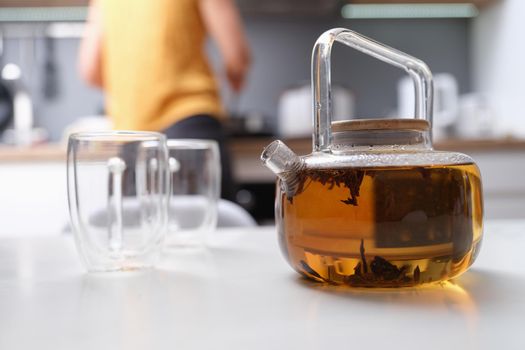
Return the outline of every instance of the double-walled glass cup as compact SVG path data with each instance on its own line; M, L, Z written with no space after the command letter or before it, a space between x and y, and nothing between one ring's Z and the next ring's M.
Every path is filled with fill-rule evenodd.
M137 132L117 131L111 132L78 133L70 136L68 146L68 196L71 221L78 251L88 271L100 271L129 270L153 266L158 258L166 232L169 191L169 178L167 150L165 136L154 132Z
M216 228L218 214L217 209L220 192L221 174L220 156L217 142L211 140L189 139L170 139L167 143L168 147L171 178L171 194L169 208L169 218L167 244L173 246L198 246L204 244L207 234Z

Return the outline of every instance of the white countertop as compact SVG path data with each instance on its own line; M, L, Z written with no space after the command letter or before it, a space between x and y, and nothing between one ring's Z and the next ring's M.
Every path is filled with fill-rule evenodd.
M158 269L131 273L86 274L79 262L71 237L0 238L0 349L296 349L525 349L525 221L491 221L486 224L484 241L481 253L471 270L452 283L424 288L390 290L352 289L322 285L304 280L287 265L280 253L274 228L223 230L216 233L207 250L198 252L179 251L170 253Z

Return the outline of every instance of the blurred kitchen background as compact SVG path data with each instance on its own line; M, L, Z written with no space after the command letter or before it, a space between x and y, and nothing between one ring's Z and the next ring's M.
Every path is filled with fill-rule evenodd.
M311 50L316 39L326 29L337 27L350 28L421 59L429 65L436 78L436 148L463 152L472 155L480 166L485 187L486 218L525 218L525 186L520 175L525 172L524 64L525 0L432 0L428 1L360 0L238 0L253 53L253 65L246 88L240 96L235 96L223 86L223 99L231 116L229 128L235 164L235 177L240 185L236 200L262 223L272 222L273 214L273 175L259 165L258 154L271 138L282 137L300 154L310 153L311 144L309 92ZM60 230L67 221L64 155L63 144L68 132L84 127L105 128L104 99L101 93L82 82L77 73L77 52L86 14L86 0L0 0L0 61L1 79L0 131L3 144L0 149L0 216L5 224L3 230L34 231L34 223L48 230ZM354 51L335 45L333 59L333 77L336 118L348 118L410 116L413 97L404 80L404 72ZM22 224L14 215L23 209L32 213L34 219ZM212 63L217 67L219 57L211 42L208 49ZM52 221L47 227L41 222ZM58 212L62 221L55 220Z

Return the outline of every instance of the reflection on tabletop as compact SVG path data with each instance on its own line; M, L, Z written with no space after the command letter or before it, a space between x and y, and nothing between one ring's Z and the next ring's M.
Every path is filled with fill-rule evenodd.
M511 300L516 292L525 290L525 277L509 275L473 268L457 278L449 281L411 288L351 288L314 282L301 277L297 278L296 283L302 287L314 289L319 292L341 299L351 299L379 305L388 305L403 308L439 309L461 314L475 319L480 310L490 308L503 312L512 306Z
M432 348L525 349L525 341L521 333L525 311L525 269L521 257L525 244L524 221L504 222L487 221L485 237L479 258L469 271L452 281L423 287L400 289L356 289L337 287L304 280L286 264L278 248L275 227L255 227L218 230L205 249L165 251L161 264L156 269L128 272L87 274L79 263L71 237L6 239L0 241L0 348L35 349L35 339L59 339L63 348L81 349L138 347L157 349L188 348L268 349L268 336L284 349L306 348L310 349L335 348L347 342L360 346L371 344L373 348L388 348L393 344L408 349ZM30 330L33 337L23 337Z

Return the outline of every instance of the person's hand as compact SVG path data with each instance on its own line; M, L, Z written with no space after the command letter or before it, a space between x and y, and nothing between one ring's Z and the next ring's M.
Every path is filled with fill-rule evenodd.
M227 67L226 72L226 76L230 86L233 91L237 92L237 93L241 91L244 86L245 76L245 70L241 69L239 69L236 67Z
M246 52L242 56L234 60L229 60L226 64L225 71L226 77L230 86L233 91L237 93L241 91L244 87L247 73L248 73L251 62L250 55Z

